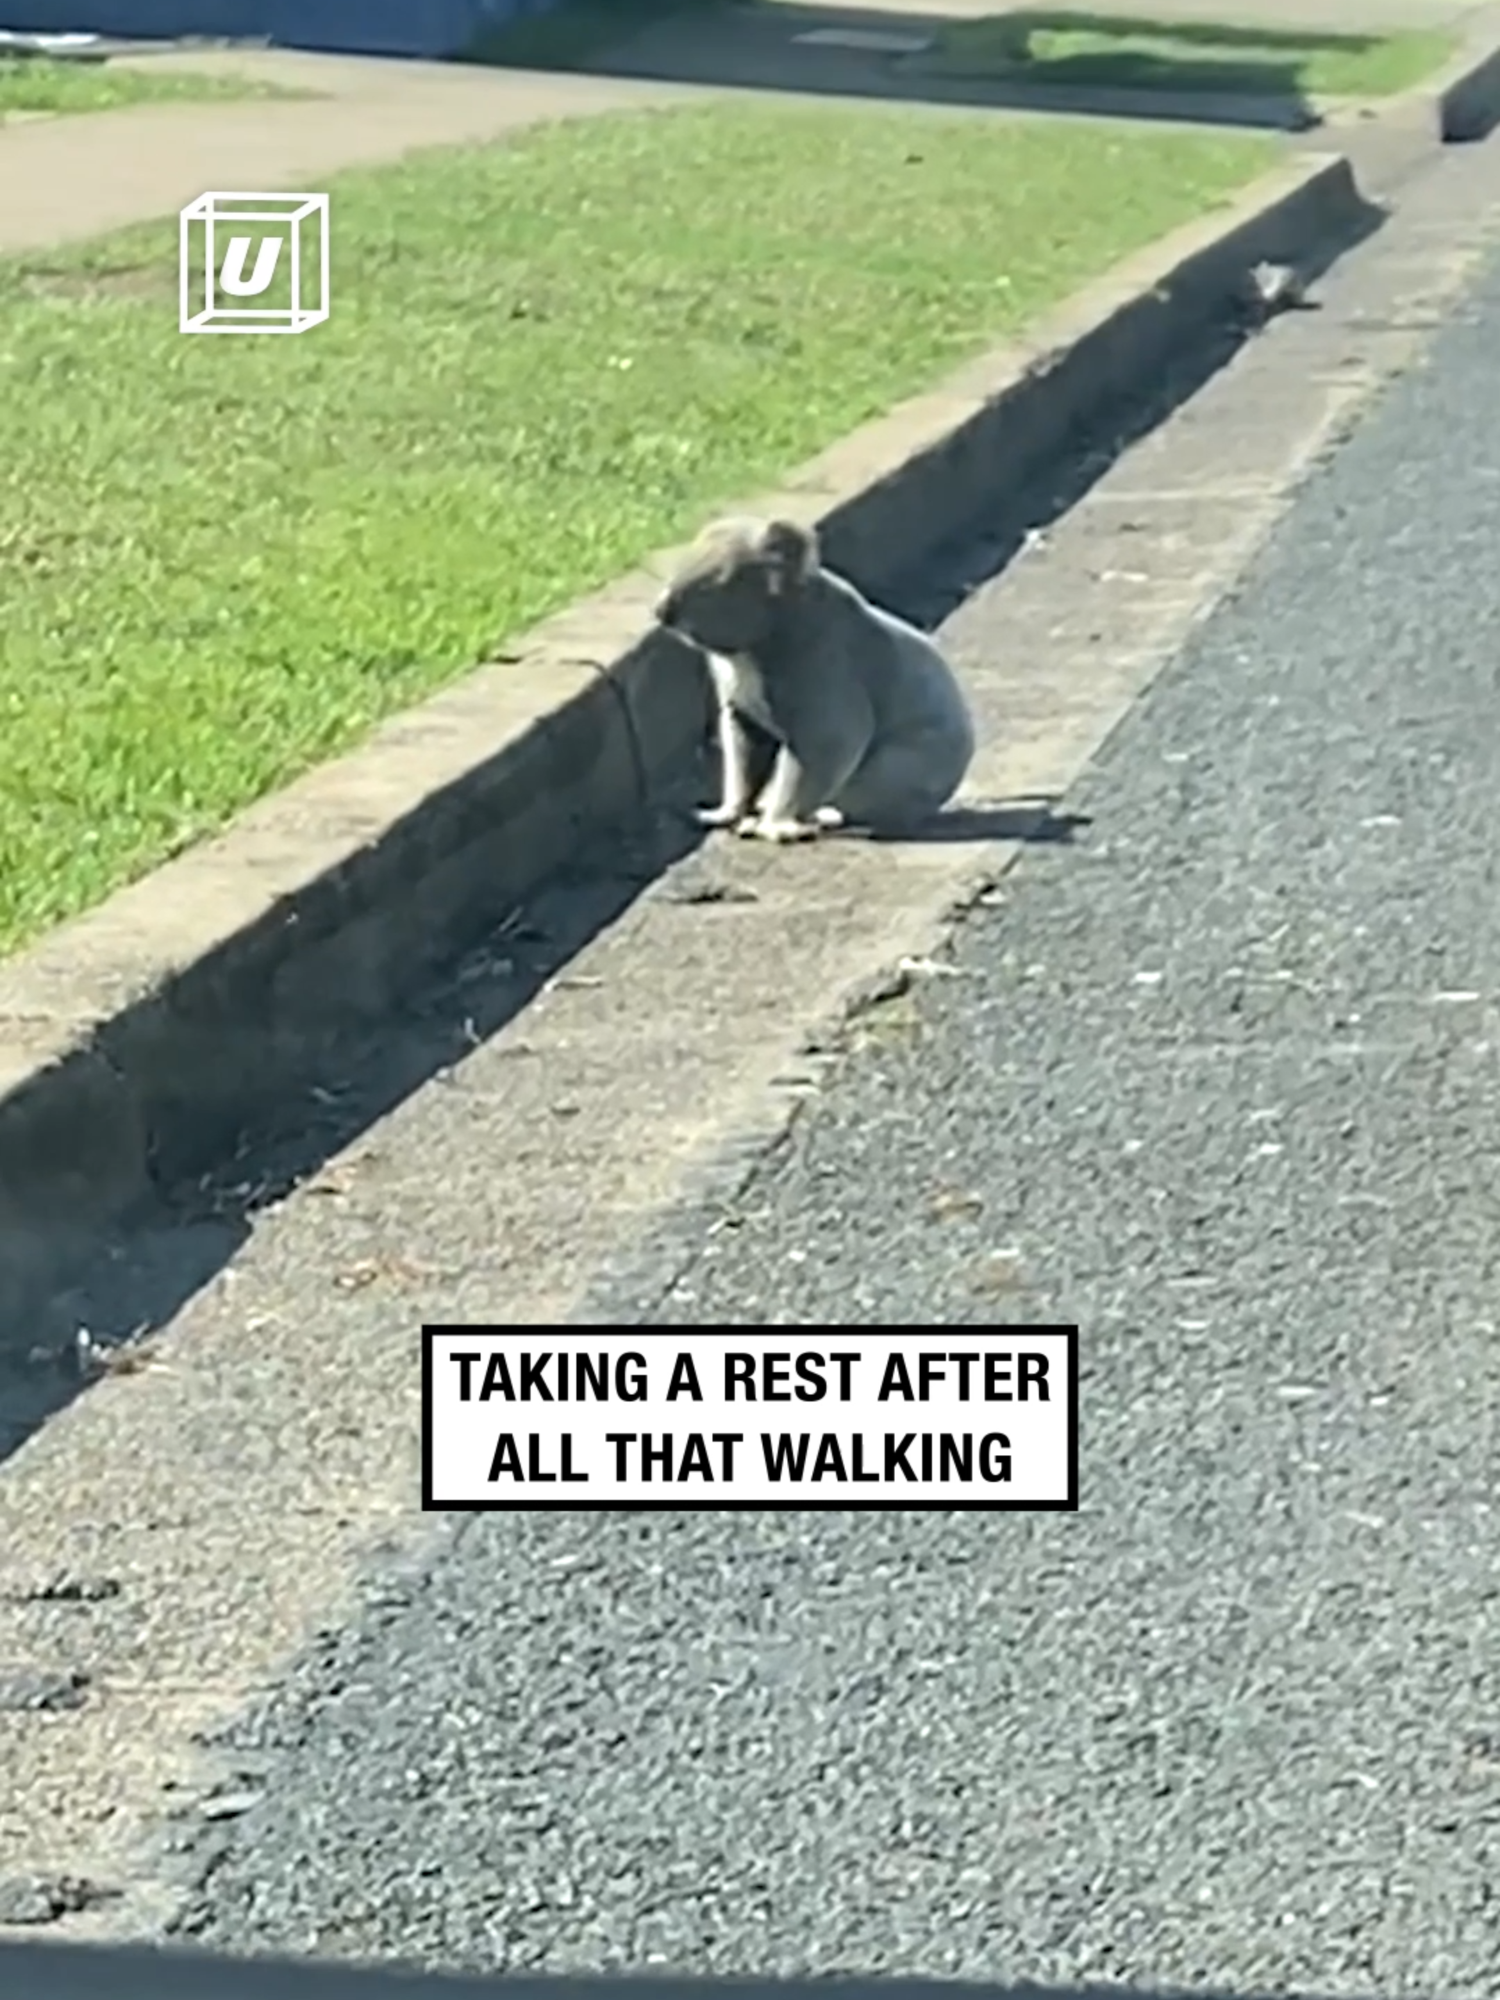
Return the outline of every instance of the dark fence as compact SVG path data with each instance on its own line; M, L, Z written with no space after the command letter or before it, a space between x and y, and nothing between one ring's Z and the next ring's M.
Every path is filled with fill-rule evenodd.
M482 31L550 10L557 0L3 0L0 23L8 29L30 32L90 32L130 41L195 37L270 41L284 46L352 53L443 58L464 53Z

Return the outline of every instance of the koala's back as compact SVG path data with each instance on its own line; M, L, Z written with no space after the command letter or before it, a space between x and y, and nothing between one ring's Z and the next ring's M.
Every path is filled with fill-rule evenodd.
M847 581L825 570L818 578L816 590L826 609L826 630L818 661L808 663L814 672L857 680L873 710L877 740L894 741L933 735L972 746L972 729L967 701L952 669L935 642L918 628L870 603Z

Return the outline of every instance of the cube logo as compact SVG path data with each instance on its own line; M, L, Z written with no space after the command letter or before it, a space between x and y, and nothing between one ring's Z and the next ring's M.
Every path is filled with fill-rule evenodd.
M180 211L180 330L184 333L303 333L329 318L329 196L324 193L285 194L210 191Z

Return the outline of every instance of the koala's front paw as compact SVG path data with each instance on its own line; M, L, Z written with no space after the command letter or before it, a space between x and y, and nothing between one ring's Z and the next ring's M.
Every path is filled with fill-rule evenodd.
M761 817L741 822L737 830L743 837L761 839L778 845L810 841L817 837L820 829L815 822Z
M739 825L745 817L745 808L741 803L726 804L715 807L698 808L693 816L699 825L711 829L720 829Z

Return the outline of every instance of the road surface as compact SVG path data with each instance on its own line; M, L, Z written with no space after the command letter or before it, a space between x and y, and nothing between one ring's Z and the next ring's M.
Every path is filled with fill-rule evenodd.
M1500 905L1495 818L1500 776L1500 267L1493 266L1434 347L1306 486L1251 570L1111 740L1067 805L1087 820L1071 844L1036 848L959 930L952 970L866 1017L860 1043L711 1237L697 1212L674 1216L627 1295L596 1295L588 1316L637 1323L1077 1320L1084 1333L1082 1509L1078 1516L466 1516L429 1571L388 1578L362 1623L333 1638L230 1740L249 1810L202 1835L185 1935L216 1948L329 1952L473 1968L900 1973L1474 2000L1500 1992ZM982 627L984 592L957 616Z

